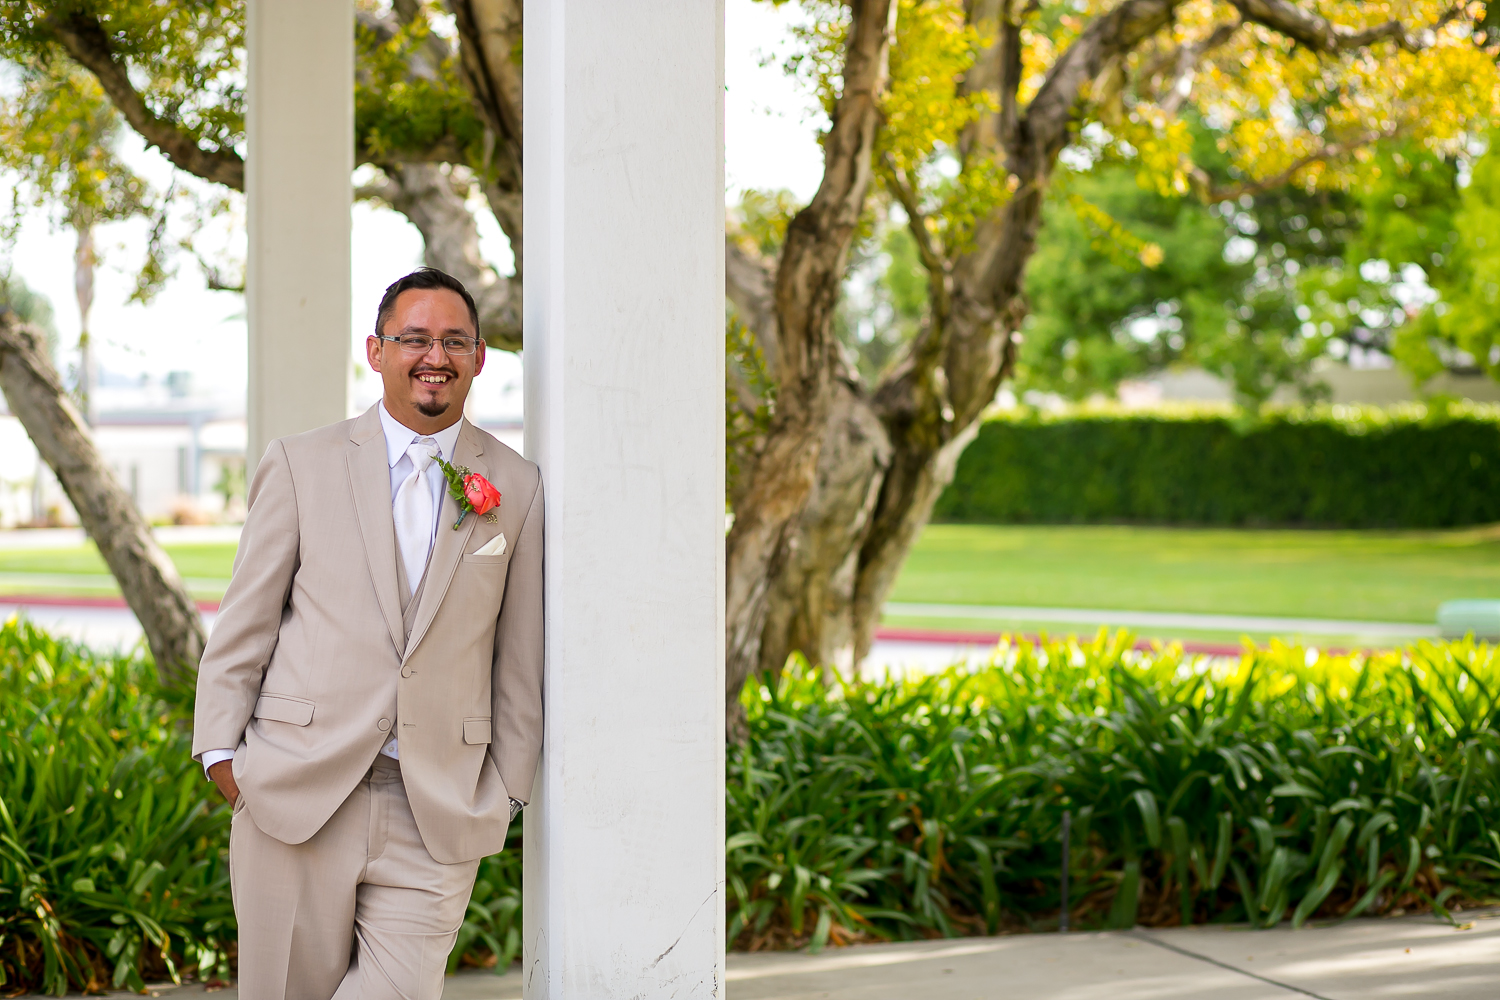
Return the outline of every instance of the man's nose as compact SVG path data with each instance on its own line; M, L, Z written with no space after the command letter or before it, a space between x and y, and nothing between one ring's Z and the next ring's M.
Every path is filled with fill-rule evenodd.
M435 338L427 352L421 358L422 362L435 367L443 367L449 359L441 339Z

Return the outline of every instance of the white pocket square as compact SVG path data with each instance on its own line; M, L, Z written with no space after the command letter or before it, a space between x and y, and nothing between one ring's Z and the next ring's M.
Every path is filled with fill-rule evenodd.
M506 540L504 534L500 533L475 552L472 554L481 556L500 555L504 555L506 548Z

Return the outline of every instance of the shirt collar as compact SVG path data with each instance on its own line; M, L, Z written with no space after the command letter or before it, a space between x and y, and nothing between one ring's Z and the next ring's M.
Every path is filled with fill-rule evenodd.
M379 414L387 447L388 464L392 469L398 463L412 443L422 435L402 424L389 414L382 401L379 405ZM432 438L437 444L441 457L451 463L463 420L461 419L443 430L427 436Z

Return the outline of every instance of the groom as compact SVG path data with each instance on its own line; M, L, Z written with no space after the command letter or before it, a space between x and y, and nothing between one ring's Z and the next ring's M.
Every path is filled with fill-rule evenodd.
M459 281L430 267L406 276L386 289L367 348L369 364L382 378L384 399L358 418L271 442L256 471L232 579L200 665L192 751L233 806L230 854L233 899L239 926L239 991L244 999L439 1000L447 958L467 908L480 857L502 850L509 822L529 797L541 745L543 498L538 468L462 418L464 401L486 358L473 299ZM438 458L476 475L462 505L450 495Z

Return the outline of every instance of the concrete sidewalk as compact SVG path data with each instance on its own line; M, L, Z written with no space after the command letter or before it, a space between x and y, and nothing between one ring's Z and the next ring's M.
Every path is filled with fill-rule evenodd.
M1097 1000L1283 1000L1303 996L1323 1000L1378 1000L1382 998L1441 998L1445 1000L1492 1000L1500 995L1500 909L1463 913L1464 931L1428 916L1392 919L1364 919L1327 927L1254 931L1239 926L974 938L830 949L818 955L781 952L729 955L725 996L730 1000ZM443 1000L522 1000L522 973L518 969L501 976L470 970L448 978ZM151 991L173 998L204 995L202 986ZM238 1000L233 988L215 992L215 1000Z

